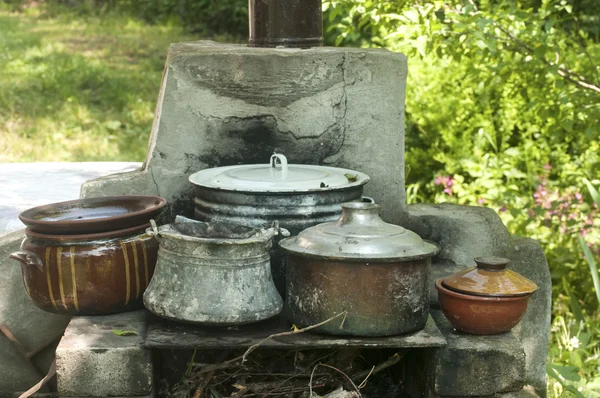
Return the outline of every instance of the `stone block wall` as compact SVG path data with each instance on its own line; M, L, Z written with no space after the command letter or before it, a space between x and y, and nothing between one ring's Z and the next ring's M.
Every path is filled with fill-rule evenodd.
M142 170L90 181L82 187L82 196L104 196L120 194L153 194L168 198L174 213L191 215L192 185L187 181L190 174L205 168L238 164L267 163L274 150L287 155L289 163L316 164L357 169L373 177L364 190L366 195L374 197L383 207L383 216L387 221L398 222L405 204L404 173L404 107L407 67L405 55L384 50L341 48L292 49L250 48L245 46L202 41L176 44L170 47L149 144L148 156Z

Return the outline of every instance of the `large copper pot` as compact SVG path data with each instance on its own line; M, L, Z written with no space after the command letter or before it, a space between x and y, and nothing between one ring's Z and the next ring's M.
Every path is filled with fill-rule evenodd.
M401 334L421 329L425 326L429 312L429 291L428 280L431 257L438 251L437 246L423 241L418 235L399 226L385 223L379 216L379 204L354 202L342 204L342 214L337 221L318 225L301 232L298 236L282 240L279 245L286 252L288 264L287 285L287 300L289 321L296 325L303 327L320 323L345 311L347 315L342 325L338 322L330 322L318 328L320 332L339 335L378 336Z

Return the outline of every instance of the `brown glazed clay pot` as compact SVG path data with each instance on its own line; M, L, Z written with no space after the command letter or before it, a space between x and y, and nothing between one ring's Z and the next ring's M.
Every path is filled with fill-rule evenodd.
M145 231L149 224L139 226L110 232L82 235L44 235L26 229L26 238L21 245L21 250L9 256L21 263L24 283L27 294L38 307L48 312L76 315L94 315L109 314L137 309L143 307L142 296L154 271L159 243Z
M467 333L485 335L497 334L506 332L513 328L520 320L526 310L529 299L537 289L537 285L523 276L507 268L511 261L501 257L479 257L474 259L477 266L472 268L466 269L436 282L440 305L446 317L456 329Z
M476 335L493 335L507 332L519 323L526 310L531 295L507 297L479 296L456 292L444 287L441 279L436 282L440 306L445 316L457 330Z

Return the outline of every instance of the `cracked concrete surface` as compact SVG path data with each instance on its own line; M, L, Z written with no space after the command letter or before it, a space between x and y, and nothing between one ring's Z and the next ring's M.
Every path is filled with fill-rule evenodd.
M148 156L143 169L130 175L89 181L82 189L82 196L125 194L158 194L169 199L172 214L192 215L192 188L187 176L201 169L236 164L266 163L274 151L286 154L290 163L319 164L361 170L372 177L364 192L382 205L382 216L386 221L399 222L405 205L404 174L404 105L407 68L405 55L378 49L322 48L298 49L251 48L244 46L200 41L172 45L169 52L150 139Z

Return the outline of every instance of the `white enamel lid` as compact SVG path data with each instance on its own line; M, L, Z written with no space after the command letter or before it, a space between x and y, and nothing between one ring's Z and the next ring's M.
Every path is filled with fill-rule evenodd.
M195 185L204 187L227 190L247 192L293 192L333 190L366 184L370 177L363 173L352 170L325 166L288 164L285 156L281 154L273 154L269 164L241 165L206 169L193 174L189 177L189 181Z

